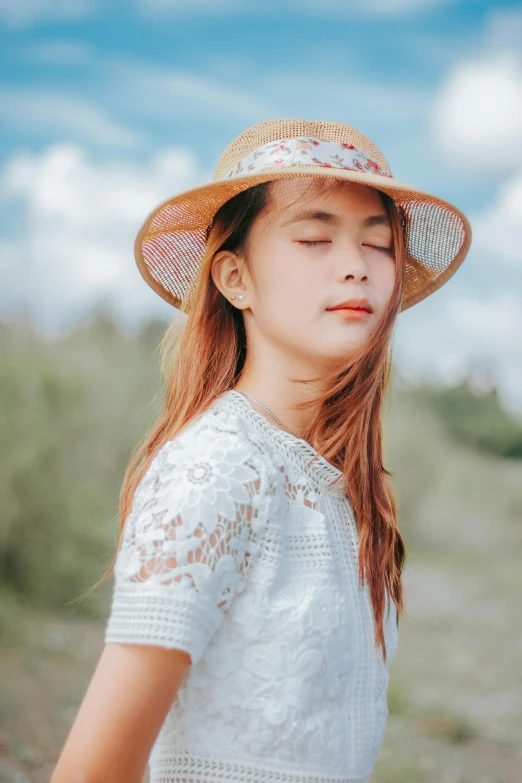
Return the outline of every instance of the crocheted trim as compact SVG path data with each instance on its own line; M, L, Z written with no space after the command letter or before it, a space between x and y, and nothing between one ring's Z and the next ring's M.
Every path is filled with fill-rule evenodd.
M282 763L273 764L267 763L261 764L257 762L253 764L246 761L231 760L207 756L186 750L159 752L153 750L150 760L150 770L155 780L166 782L180 775L194 783L231 783L235 781L243 783L367 783L372 772L359 776L355 776L315 774L308 770L296 770L294 765L292 769L284 770Z
M305 440L297 437L272 423L256 410L244 396L234 389L230 389L219 398L222 404L246 417L250 423L264 434L293 464L298 466L299 470L306 474L316 487L333 493L344 493L344 489L339 480L343 478L343 472L331 464L323 457Z

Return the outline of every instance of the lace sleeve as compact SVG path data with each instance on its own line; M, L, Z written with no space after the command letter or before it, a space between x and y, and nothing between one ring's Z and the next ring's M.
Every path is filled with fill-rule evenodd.
M246 577L253 558L258 550L259 534L268 521L272 464L257 443L241 432L236 415L210 409L184 428L177 437L163 445L154 458L135 492L132 509L127 519L114 570L114 586L111 609L105 631L105 642L121 642L157 645L188 651L193 664L200 658L208 642L223 620L223 613L230 605L235 595L244 589Z

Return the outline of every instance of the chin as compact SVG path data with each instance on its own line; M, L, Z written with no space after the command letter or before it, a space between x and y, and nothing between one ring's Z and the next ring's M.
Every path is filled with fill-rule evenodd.
M341 358L361 349L366 342L365 336L361 335L353 335L347 339L347 335L346 334L341 337L341 339L337 333L336 337L332 337L324 347L324 351L333 358Z
M339 346L333 351L330 343L320 354L320 358L324 361L335 363L342 363L346 361L360 349L361 345L359 344L345 345Z

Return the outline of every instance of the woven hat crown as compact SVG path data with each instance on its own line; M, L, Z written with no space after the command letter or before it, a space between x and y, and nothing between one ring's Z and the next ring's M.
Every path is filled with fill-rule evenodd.
M220 157L216 166L213 177L213 181L222 180L229 171L244 157L262 145L278 140L302 137L311 137L327 141L351 144L364 152L368 157L377 162L387 175L392 176L391 170L383 154L370 138L363 133L348 125L340 122L313 121L294 119L283 119L281 120L270 120L259 123L245 130L229 144Z

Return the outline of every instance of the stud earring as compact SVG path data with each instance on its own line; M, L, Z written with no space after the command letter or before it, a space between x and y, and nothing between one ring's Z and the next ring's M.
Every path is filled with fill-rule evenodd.
M244 299L244 295L238 295L238 299L241 301L245 300Z

